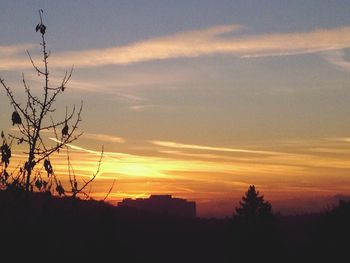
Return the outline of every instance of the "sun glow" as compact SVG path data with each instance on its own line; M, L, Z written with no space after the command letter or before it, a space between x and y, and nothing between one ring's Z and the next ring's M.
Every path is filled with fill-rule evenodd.
M104 151L100 169L98 164L101 152L89 148L81 145L68 145L70 158L74 173L79 181L87 180L99 170L98 174L89 192L91 197L98 199L104 199L115 179L115 186L107 199L114 203L124 198L131 198L146 197L152 194L171 194L189 199L197 200L199 204L206 204L211 201L227 199L244 192L249 184L255 184L263 191L268 193L270 198L278 200L281 196L298 197L302 191L311 195L328 195L338 192L346 192L349 180L343 170L349 168L347 145L342 141L325 139L308 145L301 141L296 152L294 143L291 149L285 146L277 151L267 151L262 147L248 148L226 148L189 144L162 142L143 142L150 147L154 147L147 154L123 151ZM62 150L59 154L54 154L51 158L56 175L68 189L67 151ZM13 158L10 169L23 164L25 160L22 150L13 150ZM329 168L333 171L332 175L328 174ZM41 169L41 163L36 168Z

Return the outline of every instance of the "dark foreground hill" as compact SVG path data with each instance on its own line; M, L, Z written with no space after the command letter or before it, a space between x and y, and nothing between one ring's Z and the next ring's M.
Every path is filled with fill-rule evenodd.
M125 208L119 209L106 203L92 200L85 201L67 198L58 198L42 193L28 194L17 192L0 191L0 248L3 258L9 258L10 262L22 260L41 260L50 261L63 260L74 261L93 260L113 262L248 262L267 259L271 262L286 262L326 260L334 261L338 258L347 257L348 239L350 232L350 204L342 201L336 208L326 213L284 217L278 216L273 231L256 226L248 229L237 226L229 219L190 219L156 215Z

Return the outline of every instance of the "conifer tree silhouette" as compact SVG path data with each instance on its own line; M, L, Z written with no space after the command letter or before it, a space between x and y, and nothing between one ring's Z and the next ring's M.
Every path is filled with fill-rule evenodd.
M269 219L273 216L272 211L272 207L270 203L264 200L264 196L259 194L259 191L256 190L254 185L250 185L247 191L240 202L240 207L236 207L236 213L233 217L240 221L248 223L255 223L255 222Z
M279 231L276 218L272 211L272 205L268 202L264 200L264 196L257 191L254 185L250 185L239 203L239 207L236 208L231 221L231 240L236 252L234 256L239 258L241 262L250 262L264 258L272 259L273 257L277 257L283 250ZM269 247L275 247L279 250L273 254L272 254Z

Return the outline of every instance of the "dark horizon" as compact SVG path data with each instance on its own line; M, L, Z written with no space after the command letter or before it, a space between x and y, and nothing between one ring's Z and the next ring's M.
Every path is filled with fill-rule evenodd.
M155 262L236 262L252 262L268 260L272 262L294 262L304 260L336 260L346 258L348 242L350 213L350 202L342 201L330 211L316 214L309 213L296 216L273 215L262 211L255 215L245 212L241 203L241 210L234 210L235 217L221 219L209 219L175 216L167 213L163 214L155 213L124 207L116 207L102 201L73 199L69 197L57 197L42 193L28 193L7 190L9 191L0 191L0 225L3 226L0 244L4 252L13 255L18 259L27 258L31 251L37 251L39 245L40 256L57 260L72 259L89 260L109 260L113 258L130 262L139 262L143 260ZM25 245L19 254L17 246L20 237L20 243ZM268 204L265 199L260 205ZM30 227L26 226L30 221Z
M313 213L320 213L328 211L338 204L340 200L350 201L350 195L339 194L326 196L318 196L307 198L299 197L301 198L288 198L280 200L275 200L271 201L267 197L269 193L265 193L265 198L272 204L274 213L283 214L281 215L288 216L299 215ZM241 196L238 198L230 200L223 200L210 203L202 203L192 199L183 198L175 195L163 193L155 195L169 195L173 197L182 199L196 203L196 216L202 218L219 218L223 219L232 216L233 210L239 203ZM141 199L146 199L152 196L152 194L148 197L127 198L107 201L113 205L118 206L123 200L128 199L134 200Z

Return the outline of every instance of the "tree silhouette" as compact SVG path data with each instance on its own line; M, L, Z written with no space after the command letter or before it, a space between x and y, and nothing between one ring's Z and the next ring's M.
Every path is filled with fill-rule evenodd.
M247 191L239 203L241 205L236 208L232 218L230 231L231 239L235 253L232 257L240 259L240 262L250 262L264 258L268 258L271 259L278 256L283 251L280 233L277 225L277 221L272 211L272 207L270 203L264 200L264 196L259 194L254 185L250 185ZM271 247L277 248L275 252L271 253Z
M240 202L240 207L235 208L237 214L234 214L234 218L239 221L251 224L268 220L270 220L273 216L271 203L264 201L264 195L259 195L259 191L256 190L254 185L250 185L247 191Z
M11 89L0 76L0 82L5 90L7 95L14 110L11 117L12 123L18 130L19 134L9 134L8 140L2 131L1 136L3 142L1 148L1 163L2 167L0 184L2 189L13 188L30 192L35 187L40 191L55 192L62 196L67 194L60 180L55 175L54 168L49 157L55 153L59 153L60 149L79 138L83 133L78 131L78 125L82 121L81 116L83 105L82 101L78 110L74 104L70 111L66 106L65 117L56 121L52 115L56 112L56 99L67 89L67 85L72 75L73 69L66 71L62 80L58 86L54 86L49 82L51 74L49 67L48 60L50 56L50 52L47 48L47 44L45 36L47 29L43 22L43 10L39 9L39 15L40 21L34 30L41 35L41 43L42 65L38 66L27 49L27 53L31 64L35 72L41 80L43 89L41 94L35 94L28 84L22 73L22 81L26 97L25 103L20 103L15 97ZM17 144L25 144L26 152L26 160L24 165L19 165L11 174L7 170L11 156L11 148L13 141L17 141ZM69 181L72 188L71 193L73 198L84 189L96 176L100 167L101 161L100 159L98 170L89 181L85 182L82 187L78 187L75 175L71 177ZM52 132L55 136L55 143L50 142L42 135ZM43 168L46 172L45 178L41 172Z

